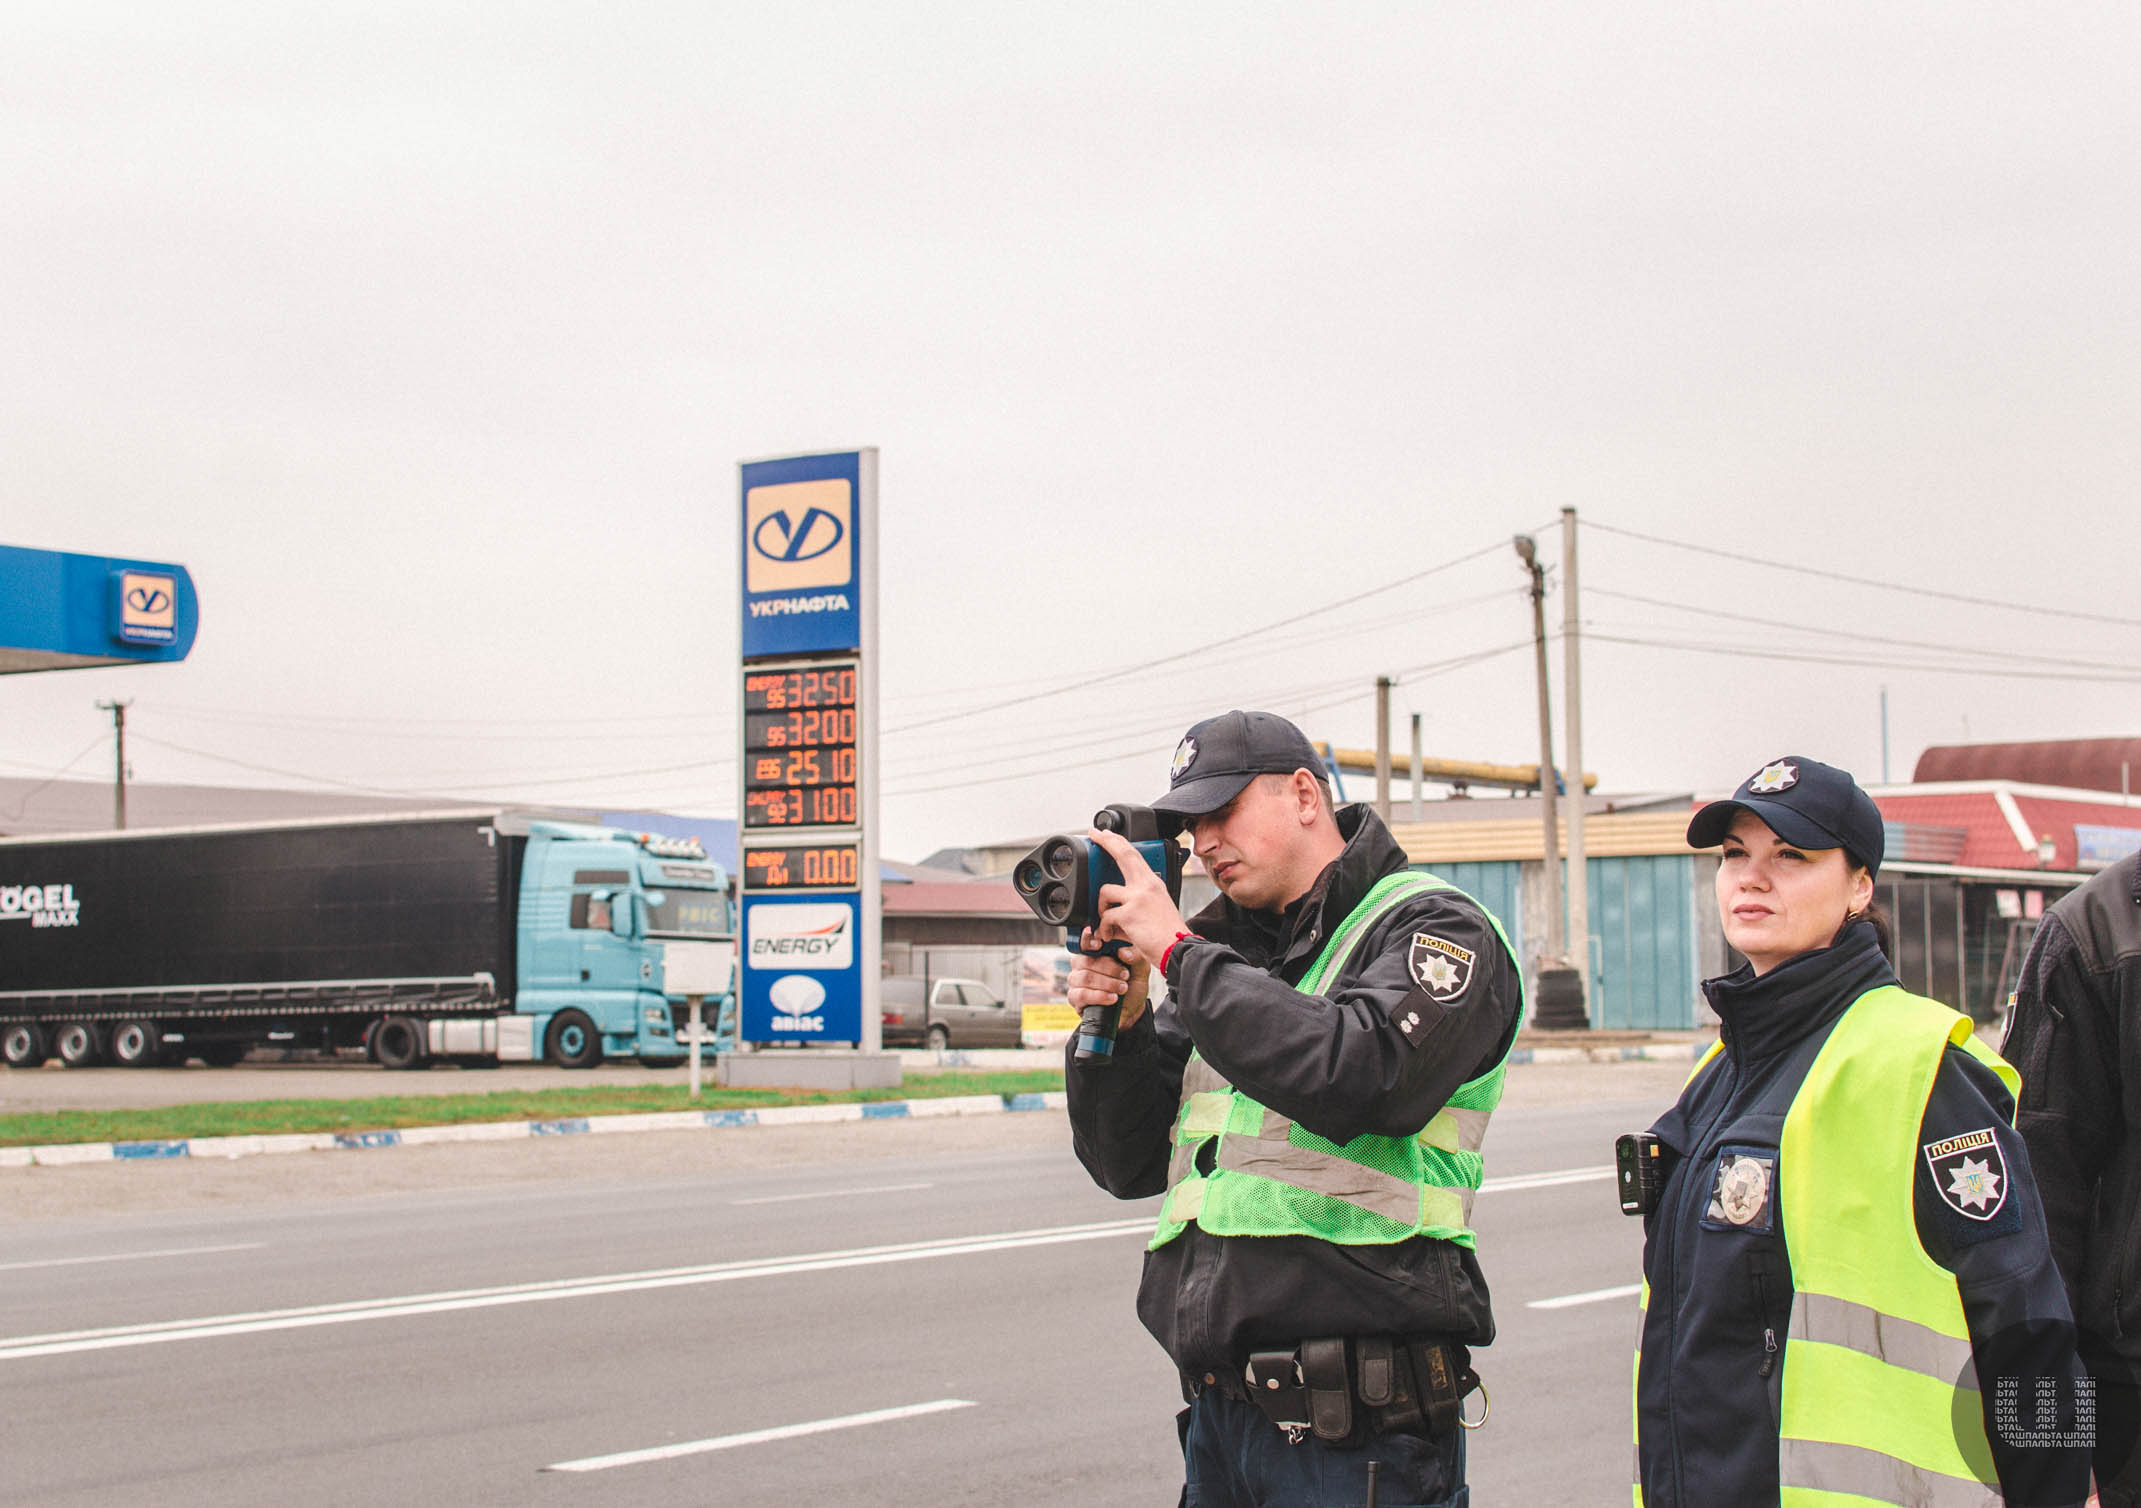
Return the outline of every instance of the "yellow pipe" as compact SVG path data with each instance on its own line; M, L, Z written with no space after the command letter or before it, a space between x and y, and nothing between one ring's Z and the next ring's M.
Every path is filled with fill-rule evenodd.
M1539 785L1538 764L1512 765L1442 759L1423 759L1421 763L1422 778L1439 782L1490 785L1517 790L1537 790ZM1375 755L1373 750L1339 749L1335 751L1338 769L1344 773L1374 775ZM1410 780L1410 759L1394 753L1392 759L1392 781ZM1583 783L1586 791L1596 789L1599 777L1594 773L1586 773ZM1318 752L1328 758L1334 753L1329 743L1317 743Z

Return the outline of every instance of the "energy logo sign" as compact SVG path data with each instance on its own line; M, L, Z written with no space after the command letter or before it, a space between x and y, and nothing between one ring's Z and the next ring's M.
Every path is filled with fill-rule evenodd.
M0 886L0 923L25 920L33 927L73 927L79 924L79 904L70 884L62 884Z
M751 593L781 593L850 586L853 578L853 489L845 477L754 487L745 496L746 590Z
M846 971L854 967L855 909L845 903L753 906L749 913L747 948L749 967L760 970Z
M115 575L115 635L121 642L165 645L175 643L177 615L177 583L172 575L123 569Z

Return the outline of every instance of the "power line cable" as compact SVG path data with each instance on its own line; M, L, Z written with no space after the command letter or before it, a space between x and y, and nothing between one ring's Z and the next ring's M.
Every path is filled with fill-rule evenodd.
M2141 674L2141 665L2122 663L2078 660L2067 656L2039 655L1877 635L1854 629L1834 629L1673 602L1602 588L1585 588L1585 596L1608 598L1708 617L1850 640L2051 666L2098 669Z
M1585 528L1709 556L1849 584L1969 605L2072 620L2141 628L2141 619L2050 607L1922 587L1785 562L1656 535L1584 518L1579 521Z
M1826 655L1806 651L1764 650L1738 645L1652 639L1595 632L1585 629L1584 640L1755 659L1928 673L1983 676L2013 679L2112 684L2141 684L2141 674L2126 675L2022 669L1899 661L1858 656Z
M55 783L83 760L105 744L106 738L101 734L71 759L23 795L7 815L12 820L18 820L24 816L30 801L48 787Z
M964 718L1086 689L1181 661L1332 612L1461 566L1504 547L1499 541L1470 553L1318 607L1169 654L963 712L945 714L885 730L887 737L908 733Z

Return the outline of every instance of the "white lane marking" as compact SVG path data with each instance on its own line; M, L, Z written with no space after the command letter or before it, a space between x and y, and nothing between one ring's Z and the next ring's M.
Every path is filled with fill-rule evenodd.
M1636 1296L1641 1290L1641 1283L1636 1283L1540 1300L1528 1301L1526 1308L1552 1310Z
M1152 1216L1136 1219L808 1254L796 1257L736 1262L218 1316L101 1329L0 1338L0 1362L44 1356L336 1324L806 1273L1059 1244L1151 1232Z
M730 1204L737 1206L764 1205L827 1198L840 1198L899 1192L925 1190L934 1186L929 1182L803 1193L734 1200Z
M1480 1192L1509 1192L1610 1179L1616 1176L1616 1169L1611 1165L1598 1166L1488 1179L1483 1182Z
M589 1472L792 1438L972 1407L974 1402L957 1399L942 1400L753 1431L702 1440L559 1463L540 1468L545 1471Z
M266 1243L244 1243L188 1248L162 1249L122 1253L16 1262L0 1264L0 1272L124 1261L241 1251L261 1248Z

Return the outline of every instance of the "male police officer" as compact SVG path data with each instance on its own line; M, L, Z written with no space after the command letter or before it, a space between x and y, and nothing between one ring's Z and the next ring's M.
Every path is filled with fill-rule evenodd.
M1102 890L1101 938L1130 944L1124 962L1088 957L1070 977L1072 1005L1122 1003L1122 1028L1111 1064L1071 1064L1067 1082L1076 1153L1097 1182L1122 1199L1167 1193L1140 1284L1139 1315L1181 1371L1192 1406L1180 1419L1191 1508L1362 1501L1372 1460L1382 1501L1429 1505L1465 1501L1459 1415L1470 1378L1467 1347L1489 1343L1494 1327L1468 1217L1482 1174L1480 1147L1522 1011L1520 972L1497 923L1470 897L1407 867L1406 856L1371 810L1333 808L1315 751L1295 726L1272 714L1235 711L1196 724L1179 744L1159 811L1180 815L1222 899L1186 923L1159 879L1116 834L1091 834L1117 859L1126 883ZM1157 1012L1145 1009L1152 968L1170 987Z
M2141 1452L2134 1449L2141 1412L2141 1111L2141 854L2114 864L2055 904L2040 927L2022 967L2002 1050L2023 1076L2017 1124L2036 1174L2052 1250L2079 1326L2082 1358L2098 1385L2096 1473L2105 1508L2141 1506Z

